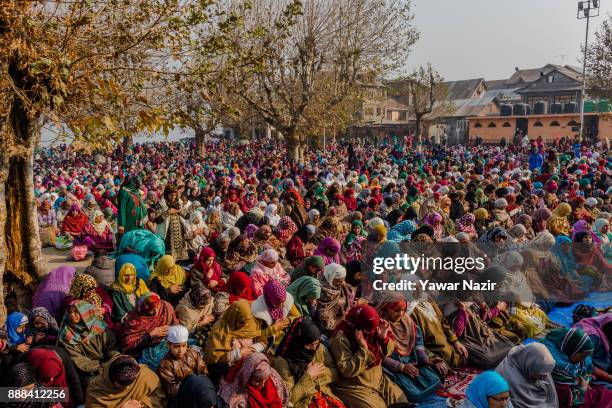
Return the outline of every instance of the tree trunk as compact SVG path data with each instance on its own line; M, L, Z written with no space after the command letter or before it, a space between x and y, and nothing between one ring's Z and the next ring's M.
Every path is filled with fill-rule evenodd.
M294 163L303 163L306 146L305 142L302 137L298 136L295 128L290 128L285 132L283 133L286 143L288 160Z
M3 132L3 144L0 149L0 274L4 290L0 310L0 317L7 309L13 310L31 307L31 296L38 282L43 276L42 259L33 182L33 153L40 137L40 121L38 117L29 117L18 100L13 105L8 122Z
M125 136L123 139L123 146L124 150L127 150L132 147L133 143L133 137L131 136Z
M204 157L204 156L206 152L205 140L206 132L202 129L197 127L194 129L195 133L196 149L196 153L198 157Z

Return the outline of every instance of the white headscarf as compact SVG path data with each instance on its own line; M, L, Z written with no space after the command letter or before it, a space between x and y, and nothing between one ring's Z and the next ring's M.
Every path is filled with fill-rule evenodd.
M281 218L277 213L277 207L276 205L271 203L271 204L267 205L267 206L264 212L264 216L268 219L269 223L272 227L276 227Z
M341 279L346 277L346 269L341 265L336 263L332 263L325 266L323 272L323 276L330 286L333 286L333 281L336 279Z

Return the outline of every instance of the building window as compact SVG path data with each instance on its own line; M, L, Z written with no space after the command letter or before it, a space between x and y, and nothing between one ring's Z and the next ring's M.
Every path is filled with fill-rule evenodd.
M389 110L388 112L387 110L387 120L393 120L393 112Z
M542 127L543 125L540 121L536 121L533 126L536 127Z
M495 128L496 126L496 124L492 122L488 125L488 128Z
M568 122L568 125L566 125L572 127L576 127L580 126L575 120L571 120L572 121Z
M554 81L554 75L550 74L552 75L548 75L547 80L548 83L553 83Z
M402 121L406 121L407 119L407 112L405 111L400 111L399 116L399 120Z
M511 127L511 124L509 122L505 122L502 127L507 128L507 127Z
M482 128L482 124L480 123L476 123L474 126L474 128Z
M553 103L561 103L562 105L568 103L572 102L576 102L576 97L574 96L554 96L553 99Z
M552 121L550 125L552 127L556 127L560 126L560 123L557 121Z

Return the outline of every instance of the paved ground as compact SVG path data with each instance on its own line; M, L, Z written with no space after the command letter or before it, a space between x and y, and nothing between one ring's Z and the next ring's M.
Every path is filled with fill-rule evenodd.
M46 248L43 248L42 252L43 254L43 266L45 270L45 273L49 273L52 270L60 266L65 265L69 265L73 266L77 269L77 273L83 272L85 268L91 264L91 258L86 259L82 261L76 262L70 260L70 250L66 250L62 251L57 249L54 247L50 247Z

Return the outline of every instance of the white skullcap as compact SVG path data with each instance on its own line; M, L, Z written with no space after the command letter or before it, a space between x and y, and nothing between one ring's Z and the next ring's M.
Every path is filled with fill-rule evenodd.
M167 341L170 343L177 344L182 343L186 343L188 339L189 333L187 328L181 325L177 325L169 327L167 335Z

